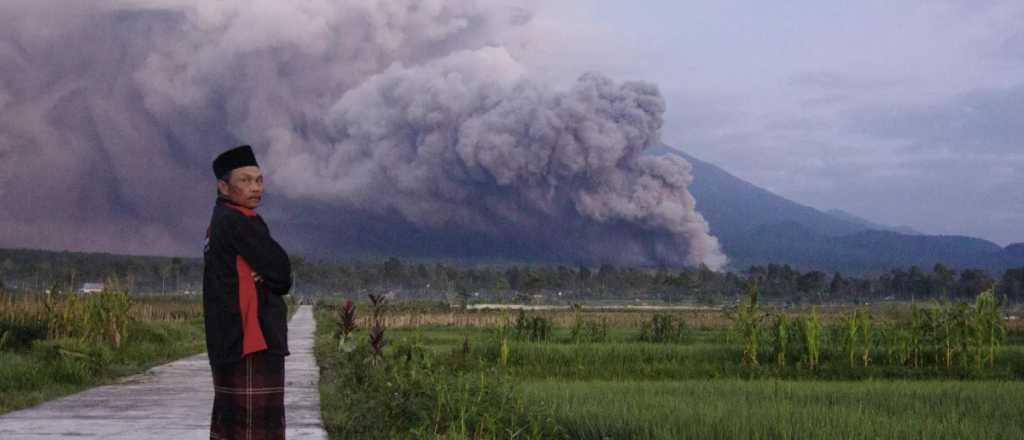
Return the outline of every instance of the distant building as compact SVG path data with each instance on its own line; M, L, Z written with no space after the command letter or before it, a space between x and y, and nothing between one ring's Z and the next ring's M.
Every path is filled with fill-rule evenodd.
M100 292L104 290L104 283L84 283L78 292L83 293L96 293Z

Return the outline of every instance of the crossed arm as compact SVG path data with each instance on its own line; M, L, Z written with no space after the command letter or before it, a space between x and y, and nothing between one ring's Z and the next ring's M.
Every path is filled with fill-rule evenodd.
M262 220L258 218L242 218L232 224L232 241L235 245L239 255L247 261L252 268L254 280L268 288L273 293L279 295L286 295L290 289L292 284L290 261L286 252L270 235L268 230Z

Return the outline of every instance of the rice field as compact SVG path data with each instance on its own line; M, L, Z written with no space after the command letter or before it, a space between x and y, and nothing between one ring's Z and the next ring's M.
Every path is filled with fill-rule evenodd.
M326 303L318 307L317 357L321 365L323 415L332 438L551 438L594 439L763 438L1024 438L1024 341L1024 333L1011 326L990 346L984 346L976 324L963 324L964 333L955 338L953 321L940 321L946 310L938 306L925 313L908 307L861 312L848 308L815 310L818 351L812 364L802 341L807 325L785 328L793 339L779 361L775 318L760 320L756 365L748 362L748 346L734 311L694 310L651 311L578 309L517 311L416 311L398 306L376 315L384 324L385 345L374 355L365 333L374 320L366 303L354 307L356 328L343 348L337 341L338 304ZM915 321L922 327L922 312L936 319L934 328L920 330L923 340L902 350L902 336ZM784 311L795 323L807 319L812 310ZM378 397L380 393L401 397L402 404ZM781 314L769 309L765 317Z
M522 387L528 401L551 412L566 438L593 439L775 439L798 438L827 439L925 438L930 439L1024 439L1024 401L1020 398L1024 385L1014 381L963 382L959 381L805 381L724 379L720 380L647 381L578 381L544 380L523 382Z

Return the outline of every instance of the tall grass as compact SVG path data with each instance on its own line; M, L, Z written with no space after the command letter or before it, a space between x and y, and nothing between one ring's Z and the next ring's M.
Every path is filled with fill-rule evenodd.
M117 377L139 371L154 365L203 351L202 305L197 299L137 298L115 288L116 284L108 283L108 290L87 296L70 293L53 292L47 295L0 296L0 384L0 413L23 407L109 381Z

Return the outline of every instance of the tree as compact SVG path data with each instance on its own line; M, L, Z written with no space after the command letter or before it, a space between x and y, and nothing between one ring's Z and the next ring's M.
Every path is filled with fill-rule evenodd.
M34 285L35 289L41 291L43 286L51 284L50 280L51 276L52 265L50 260L35 263Z
M826 281L826 276L823 272L817 271L811 271L799 277L797 283L797 291L804 293L808 293L819 294L824 290Z
M999 286L998 293L1005 295L1010 301L1021 301L1024 297L1024 267L1019 267L1021 268L1010 269L1005 272L1000 281Z
M161 280L161 293L167 293L166 285L166 281L172 275L175 269L173 265L169 263L165 265L160 266L159 273Z
M557 268L557 288L570 289L574 286L573 282L575 275L570 268L560 265Z
M972 298L993 286L994 282L984 270L976 269L966 269L961 272L960 280L957 283L956 292L957 296L965 298Z
M718 277L716 273L703 263L700 263L698 270L698 278L702 285L707 285L712 284L716 281Z
M182 258L178 257L173 257L171 260L170 265L175 284L174 285L174 289L176 292L180 291L180 276L183 270Z
M915 297L920 296L928 296L934 294L931 290L931 284L928 276L922 272L918 266L913 265L907 275L907 281L909 290Z
M597 275L597 279L601 285L602 289L608 289L610 284L613 286L615 285L616 271L616 267L608 263L604 263L599 267Z
M505 272L505 277L510 288L517 291L521 289L522 285L522 276L520 271L517 266L513 266Z
M842 292L845 287L846 283L842 276L839 272L835 272L828 289L830 295L833 299L837 297Z
M578 270L580 282L584 285L588 285L587 284L591 278L592 274L591 270L588 267L581 265Z
M526 268L522 274L522 280L521 287L523 291L529 294L538 294L548 285L540 275L540 272Z
M471 295L469 289L464 282L456 282L455 288L460 307L464 310L467 306Z
M421 263L416 266L416 276L418 279L418 281L422 281L429 280L430 276L429 272L425 265Z
M8 275L15 273L18 267L16 263L13 262L10 258L6 258L0 266L0 273Z
M495 277L494 289L499 292L506 291L511 288L506 277L502 276Z
M933 268L931 276L932 284L936 294L947 299L955 286L956 278L956 272L948 268L944 265L940 263L936 263Z
M694 281L687 272L683 271L674 276L669 276L666 280L666 286L668 290L670 300L681 297L690 292Z
M390 257L384 262L382 270L384 279L387 284L395 283L396 284L400 283L403 276L404 269L403 265L399 259L395 257Z
M900 269L892 269L890 272L891 275L888 280L890 284L888 290L895 293L896 296L903 298L907 297L912 291L910 288L909 277L908 273Z
M3 278L11 275L15 272L16 266L10 258L6 258L0 266L0 291L6 290L3 282Z

